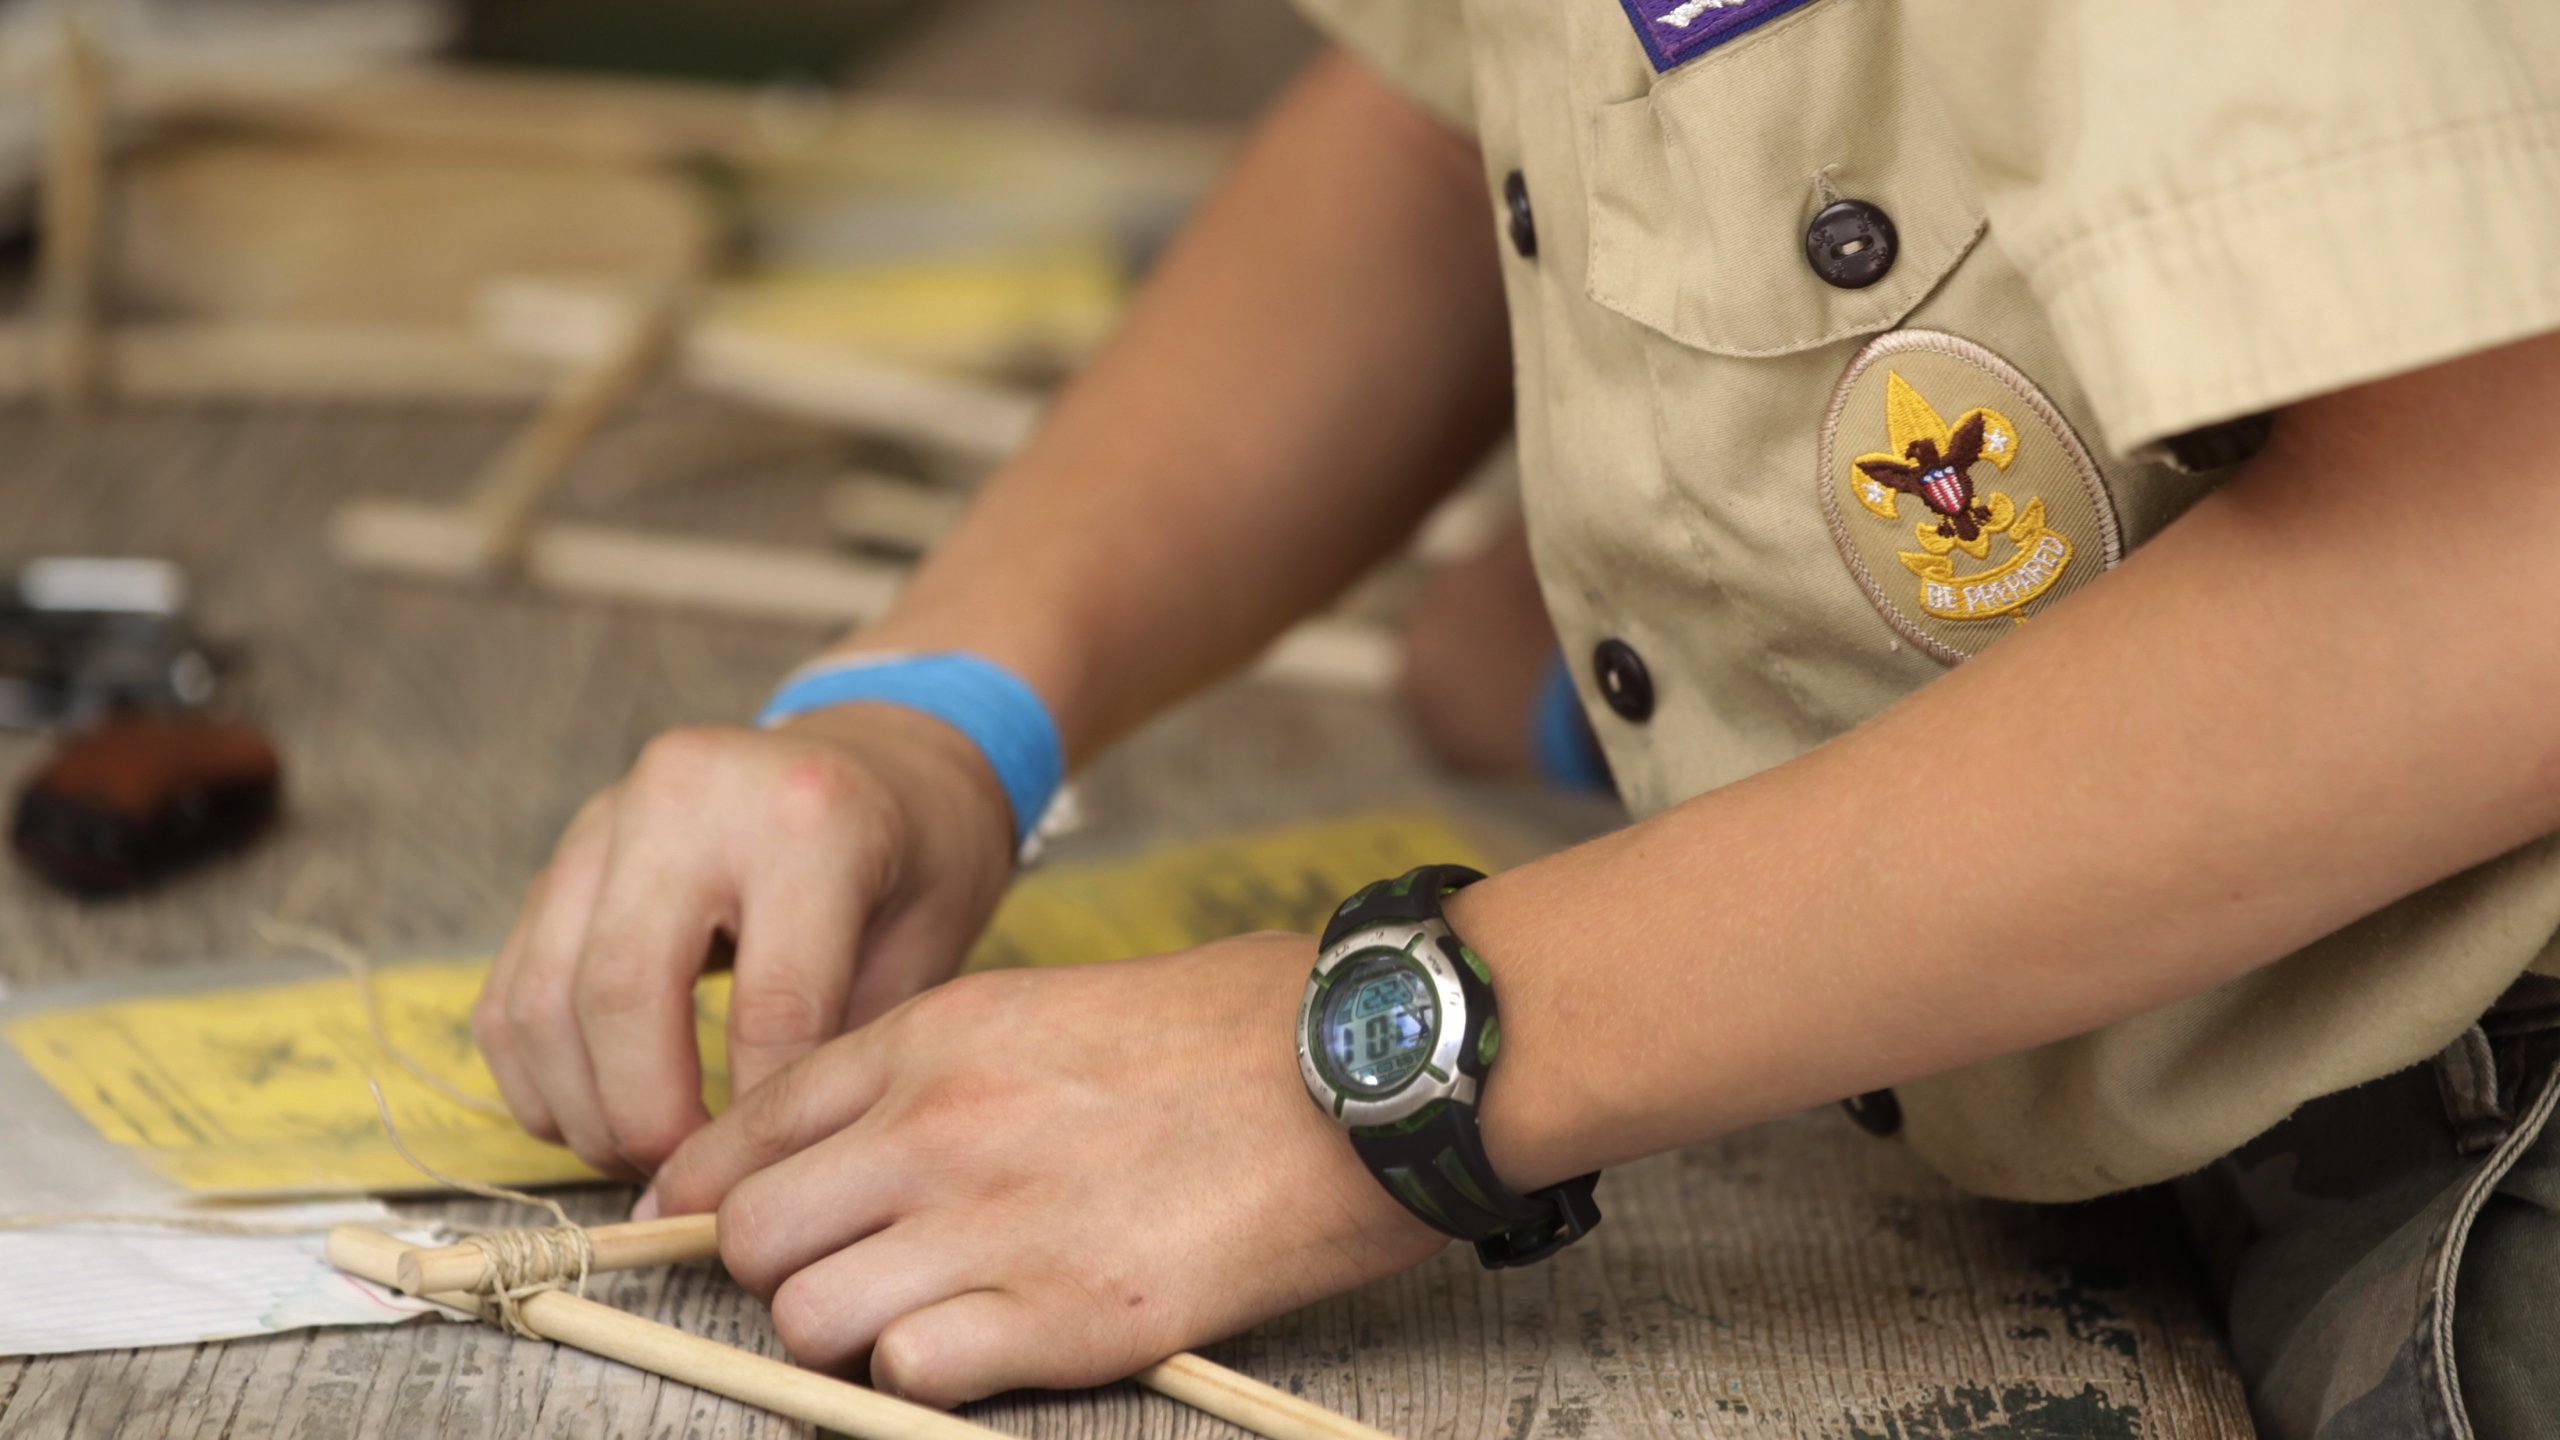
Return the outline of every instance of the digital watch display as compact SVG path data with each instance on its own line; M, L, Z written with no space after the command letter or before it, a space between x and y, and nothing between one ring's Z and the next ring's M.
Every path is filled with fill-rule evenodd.
M1482 1082L1500 1052L1501 1034L1489 967L1453 934L1440 910L1443 898L1482 876L1460 866L1431 866L1367 887L1342 905L1325 931L1301 1011L1298 1057L1309 1096L1346 1130L1365 1163L1403 1206L1445 1233L1474 1242L1487 1266L1517 1265L1546 1257L1598 1223L1593 1174L1526 1196L1507 1188L1485 1156L1475 1114Z
M1438 1033L1440 1012L1428 976L1398 951L1374 950L1355 956L1344 976L1331 989L1318 1025L1330 1068L1350 1090L1367 1097L1392 1093L1421 1071Z
M1468 1012L1457 960L1442 950L1426 925L1414 922L1362 931L1357 943L1327 948L1310 983L1299 1046L1302 1074L1312 1094L1337 1122L1356 1131L1404 1123L1434 1104L1460 1096L1473 1103L1478 1079L1458 1062L1463 1019Z

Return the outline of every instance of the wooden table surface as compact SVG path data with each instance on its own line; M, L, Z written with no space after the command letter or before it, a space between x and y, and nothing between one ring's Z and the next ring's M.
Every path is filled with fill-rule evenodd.
M571 810L662 726L743 716L819 633L347 577L324 559L320 526L350 494L450 497L510 429L504 414L111 408L76 420L0 414L0 519L12 553L158 553L193 568L206 625L246 649L245 692L289 764L289 821L255 852L135 902L78 906L0 874L0 974L15 985L256 955L252 916L304 916L385 955L493 941ZM1486 1274L1462 1253L1207 1349L1212 1358L1408 1437L2089 1440L2250 1435L2244 1404L2173 1217L2155 1196L2052 1212L1960 1197L1901 1150L1825 1111L1611 1173L1599 1193L1608 1221L1588 1242L1530 1271ZM426 1324L0 1364L0 1436L771 1436L795 1426L613 1364L474 1326ZM1595 811L1435 779L1383 706L1232 686L1150 729L1096 769L1084 789L1092 823L1066 858L1388 803L1431 804L1516 855L1591 828ZM621 504L620 518L772 538L813 535L831 446L782 432L739 446L675 444L680 435L739 435L678 404L609 434L579 481L612 481L643 456L687 455L706 482ZM1089 1394L1008 1396L973 1412L996 1430L1027 1437L1232 1437L1240 1432L1125 1385ZM607 1301L748 1348L779 1353L761 1308L709 1266L613 1277ZM39 741L5 738L0 758L16 774L42 753ZM629 1193L599 1189L575 1200L586 1217L610 1215Z

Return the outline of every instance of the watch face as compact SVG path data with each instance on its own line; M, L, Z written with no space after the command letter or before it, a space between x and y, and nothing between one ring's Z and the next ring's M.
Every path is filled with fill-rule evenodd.
M1438 1038L1440 1015L1434 989L1425 973L1401 952L1382 949L1351 957L1338 972L1317 1022L1319 1048L1329 1075L1355 1095L1379 1096L1400 1088L1424 1067Z

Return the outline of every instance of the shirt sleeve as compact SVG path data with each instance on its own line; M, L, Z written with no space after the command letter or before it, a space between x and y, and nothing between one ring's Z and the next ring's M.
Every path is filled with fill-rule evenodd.
M1912 32L1974 166L1995 239L2026 274L2093 404L2111 447L2128 455L2242 416L2560 328L2560 4L2550 0L2430 0L2423 4L2273 0L1918 0Z
M1392 87L1445 124L1465 135L1474 134L1471 68L1467 23L1459 0L1295 0L1300 11L1334 43L1372 68Z

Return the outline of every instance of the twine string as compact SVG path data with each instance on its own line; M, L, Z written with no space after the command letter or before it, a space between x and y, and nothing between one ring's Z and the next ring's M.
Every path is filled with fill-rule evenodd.
M462 1242L480 1250L484 1258L481 1282L475 1292L494 1302L501 1327L522 1338L545 1338L526 1324L519 1310L522 1301L534 1294L564 1288L583 1299L595 1256L592 1238L555 1199L446 1173L430 1165L412 1151L401 1134L379 1082L368 1077L367 1084L388 1139L401 1158L426 1177L460 1193L548 1210L555 1220L553 1226L528 1229L492 1229L469 1235Z
M376 969L370 956L340 936L315 927L262 915L253 919L253 927L266 943L281 948L301 948L338 963L354 982L369 1038L396 1066L441 1097L480 1114L513 1120L505 1106L459 1087L390 1038L382 1018L375 982Z
M520 1304L534 1294L562 1288L583 1298L596 1258L591 1235L554 1199L445 1172L427 1163L411 1148L396 1121L378 1078L365 1080L388 1142L405 1162L426 1178L456 1193L549 1211L553 1224L530 1228L455 1229L485 1258L475 1295L492 1303L498 1325L519 1337L541 1339L522 1319ZM512 1119L505 1107L460 1088L412 1055L387 1034L374 986L375 968L369 955L340 937L316 928L261 915L254 923L262 938L274 946L306 949L340 964L356 987L369 1039L410 1077L445 1099L479 1113ZM133 1228L227 1236L280 1236L324 1233L330 1224L247 1221L218 1217L106 1212L35 1212L0 1215L0 1231L82 1226Z
M67 1211L63 1212L22 1212L0 1215L0 1230L19 1230L82 1227L149 1229L232 1237L275 1237L325 1233L331 1225L308 1222L278 1221L267 1222L140 1213Z

